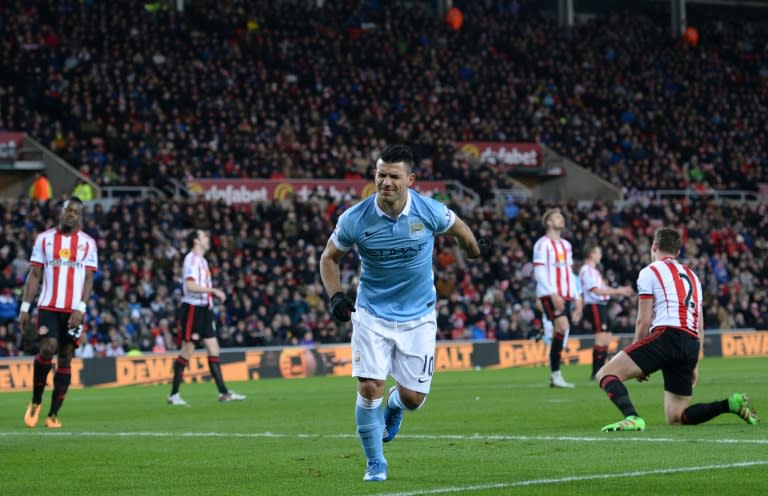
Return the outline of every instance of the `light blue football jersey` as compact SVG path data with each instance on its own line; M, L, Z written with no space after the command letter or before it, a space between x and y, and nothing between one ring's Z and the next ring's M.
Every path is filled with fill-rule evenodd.
M376 195L372 195L345 211L340 217L331 238L336 247L345 251L357 245L361 268L356 305L381 318L400 322L412 320L434 310L436 295L432 265L434 242L434 235L443 233L453 226L457 216L446 205L409 189L405 207L397 219L389 218L376 204Z

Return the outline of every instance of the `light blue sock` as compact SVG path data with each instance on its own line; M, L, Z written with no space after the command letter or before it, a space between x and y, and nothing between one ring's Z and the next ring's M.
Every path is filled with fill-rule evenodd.
M358 433L364 453L369 461L385 461L383 451L383 443L384 419L381 407L383 398L371 400L365 399L358 392L355 411L356 424Z
M402 410L406 408L402 403L400 398L399 389L395 389L389 396L387 404L388 407L394 409L398 409Z

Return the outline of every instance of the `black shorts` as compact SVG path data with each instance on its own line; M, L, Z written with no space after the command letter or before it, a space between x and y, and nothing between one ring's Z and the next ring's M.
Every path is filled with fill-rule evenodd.
M208 307L192 305L187 303L182 303L179 309L178 320L178 326L176 334L177 342L180 343L186 341L197 341L204 339L216 337L216 326L212 310Z
M692 396L693 373L698 361L700 349L700 343L699 338L684 330L672 327L657 327L649 335L625 348L624 352L637 364L644 374L648 375L658 370L662 370L664 379L664 390L682 396Z
M51 337L57 339L60 344L67 342L71 342L77 345L76 341L68 333L69 327L68 322L72 312L54 311L41 309L38 311L37 330L37 335L40 339Z
M554 305L552 302L551 297L547 296L538 298L542 305L543 313L550 321L554 323L554 319L556 318L555 313ZM564 316L570 320L571 306L571 300L564 300L564 311L558 316Z
M583 320L590 323L593 332L609 332L608 323L608 310L607 305L601 304L588 304L584 306L583 316Z

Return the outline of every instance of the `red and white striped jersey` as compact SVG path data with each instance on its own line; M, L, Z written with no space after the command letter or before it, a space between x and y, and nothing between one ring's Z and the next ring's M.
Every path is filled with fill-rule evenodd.
M208 288L212 288L212 280L211 275L207 261L203 256L198 255L191 250L185 257L183 265L183 277L184 281L191 280L204 287ZM192 292L187 292L185 283L182 301L183 302L198 306L212 306L212 295L208 293Z
M638 279L638 292L640 298L654 298L654 314L650 330L660 326L676 327L698 336L703 325L702 318L702 287L699 279L690 268L670 257L652 263L641 270Z
M592 291L594 289L606 289L607 287L599 270L586 263L582 265L579 275L585 305L592 304L604 304L611 298L607 295L600 295Z
M98 271L98 261L97 246L94 239L82 231L77 231L68 235L61 232L56 228L51 228L41 233L36 237L29 263L43 268L42 287L37 304L39 309L70 312L78 306L82 299L86 270Z
M534 244L533 255L534 273L536 281L536 293L538 298L556 293L567 300L574 299L576 295L572 266L573 262L572 246L569 241L562 239L556 241L544 235Z

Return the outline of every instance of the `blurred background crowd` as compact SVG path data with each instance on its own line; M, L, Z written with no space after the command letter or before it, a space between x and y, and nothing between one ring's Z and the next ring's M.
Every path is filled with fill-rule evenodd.
M185 250L182 237L193 226L211 230L212 248L207 257L212 267L214 286L222 288L229 297L215 307L223 346L256 346L345 342L351 328L333 323L326 310L326 299L316 264L339 214L351 204L320 197L303 202L291 199L241 208L202 201L124 200L105 213L97 207L86 214L84 230L98 240L101 261L88 311L86 334L94 350L87 346L79 351L110 356L132 349L161 351L175 347L171 334L176 324L175 310L181 294L181 267ZM719 204L710 199L657 202L620 209L597 203L587 208L563 203L569 228L564 235L573 242L577 272L585 243L597 241L603 248L603 274L610 285L634 284L639 270L650 261L650 240L654 230L662 225L679 227L685 236L682 256L701 278L705 291L705 327L710 328L768 328L768 256L768 216L764 205ZM540 217L548 203L521 201L513 218L488 206L462 212L460 203L450 205L480 233L493 236L495 247L490 258L469 261L451 239L439 238L435 255L439 337L443 339L522 339L534 337L541 331L541 319L534 311L535 295L531 259L533 243L543 232ZM21 200L1 207L4 231L3 253L7 253L2 274L0 306L0 338L3 354L14 354L29 344L14 323L34 234L55 222L58 204ZM634 299L613 300L610 307L614 332L634 332ZM350 289L356 285L358 263L353 253L342 261L342 279Z
M29 132L101 185L166 185L167 180L209 177L310 177L337 178L365 176L382 145L396 140L413 144L422 160L421 179L460 179L470 186L494 186L504 175L484 176L457 157L451 143L461 139L544 143L628 191L687 187L752 190L766 180L766 79L768 75L766 23L736 15L700 19L701 40L694 46L671 37L666 16L605 14L566 30L539 10L540 2L501 0L454 2L466 11L461 29L452 29L430 10L417 8L417 2L342 0L311 7L312 2L191 1L182 15L172 9L150 12L136 1L18 0L0 5L0 87L0 127Z
M565 29L536 2L501 0L454 2L464 13L464 23L456 30L416 2L342 0L315 7L309 2L191 1L183 13L126 0L20 0L0 3L0 129L28 132L101 186L152 186L170 193L174 182L202 178L369 178L372 163L387 142L411 143L418 157L417 180L457 180L480 195L479 207L458 198L445 200L478 232L495 238L494 255L482 261L466 261L450 240L439 240L435 256L440 339L525 339L539 334L530 261L533 242L543 233L539 216L552 203L564 208L578 268L585 242L600 241L605 278L613 285L634 284L639 269L649 261L649 237L659 225L677 226L684 232L684 256L705 285L707 328L768 328L765 203L717 202L704 194L713 190L756 190L768 172L768 30L765 23L736 14L699 18L700 39L694 44L670 36L667 18L655 15L652 1L640 16L617 10ZM337 216L352 203L318 193L305 201L296 198L238 207L195 199L124 199L106 209L97 203L86 208L85 230L99 242L101 266L88 316L88 344L77 353L112 356L132 349L161 351L175 347L171 337L180 290L184 232L193 227L210 229L214 246L208 256L215 282L229 297L215 308L224 347L347 342L349 329L330 320L316 265ZM472 165L452 145L461 140L541 142L622 189L629 202L618 204L554 202L517 198L500 208L491 201L493 190L510 186L505 172L494 164ZM56 201L7 200L0 205L0 355L14 355L34 344L14 323L34 235L56 222ZM611 302L615 333L633 331L635 301L628 299ZM690 189L703 195L679 200L658 200L649 190ZM344 260L343 281L354 287L357 265L352 254Z

